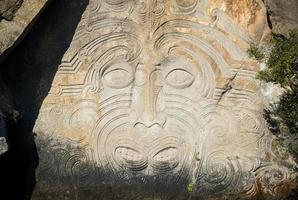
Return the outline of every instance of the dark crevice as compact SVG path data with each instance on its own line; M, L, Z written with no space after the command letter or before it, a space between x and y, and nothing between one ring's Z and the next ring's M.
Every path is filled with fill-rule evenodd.
M272 29L273 28L271 18L270 17L272 16L273 12L270 8L268 4L267 6L265 0L262 0L262 1L266 8L266 12L267 22L270 29Z
M234 75L229 79L227 84L226 85L224 89L220 95L218 100L216 104L219 104L223 98L227 93L233 89L233 82L237 76L237 73Z
M271 20L271 18L270 18L272 14L272 10L271 12L269 7L268 6L266 13L268 25L271 30L273 27Z

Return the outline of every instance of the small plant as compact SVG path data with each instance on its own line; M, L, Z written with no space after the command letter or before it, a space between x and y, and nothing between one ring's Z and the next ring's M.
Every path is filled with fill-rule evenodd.
M265 55L261 49L254 45L250 45L252 46L247 50L247 52L250 58L252 58L258 61L258 62L262 62L264 60L265 56Z
M276 141L279 146L284 147L285 143L285 139L283 138L278 138Z
M195 184L194 182L190 182L187 187L188 194L189 193L193 193L194 192Z

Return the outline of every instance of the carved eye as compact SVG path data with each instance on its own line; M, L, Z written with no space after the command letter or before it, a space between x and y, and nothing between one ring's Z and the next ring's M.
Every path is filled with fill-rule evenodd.
M166 83L175 88L182 89L188 87L192 84L194 80L194 76L189 72L183 69L175 69L171 71L170 71L166 77Z
M110 87L115 88L119 88L117 89L123 88L127 86L131 83L133 79L130 72L125 69L121 68L115 68L105 73L103 77L104 83Z

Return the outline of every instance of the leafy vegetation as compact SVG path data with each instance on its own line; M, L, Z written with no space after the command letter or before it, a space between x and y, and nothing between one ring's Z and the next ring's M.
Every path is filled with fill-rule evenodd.
M253 58L258 61L261 62L264 60L265 56L264 52L261 49L254 45L250 45L252 46L247 50L247 52L249 56L249 57Z
M298 134L298 30L291 30L288 37L280 35L273 35L271 42L272 48L267 57L263 50L253 45L251 47L247 52L250 57L256 59L257 61L266 63L267 68L261 71L257 74L257 78L264 81L279 84L285 91L282 96L279 103L274 110L272 114L276 117L274 124L279 127L277 128L284 133Z
M286 92L282 97L280 103L275 111L277 116L278 116L283 120L280 124L280 129L285 133L297 134L298 132L298 92L297 90L293 92Z
M298 80L298 30L292 30L289 35L289 37L285 37L280 35L273 35L272 43L273 47L268 59L266 63L268 68L259 72L258 77L259 78L268 82L271 82L279 84L283 87L289 89L293 90L297 88ZM259 52L254 55L260 57ZM260 53L263 55L265 54Z

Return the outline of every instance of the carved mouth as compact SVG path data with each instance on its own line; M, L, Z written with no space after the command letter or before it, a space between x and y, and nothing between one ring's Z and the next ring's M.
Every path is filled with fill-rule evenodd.
M180 159L180 150L176 147L174 147L170 146L172 147L167 147L162 149L155 154L152 158L152 166L155 170L160 172L164 172L172 170L176 167L178 166Z
M138 162L142 160L142 156L137 150L127 147L117 147L115 151L115 155L116 155L121 158L125 160L127 162Z
M172 170L177 167L182 157L183 153L184 145L181 145L181 139L174 137L167 137L156 139L146 144L140 141L137 144L134 140L126 138L124 139L118 138L117 142L114 139L113 152L113 159L120 167L125 169L129 169L133 171L140 171L148 167L148 166L152 167L154 171L164 172Z
M167 147L169 148L165 148L158 152L153 156L153 160L157 162L167 162L173 160L177 157L178 157L179 151L176 147Z
M108 146L110 146L112 152L112 158L117 166L123 169L128 169L132 171L141 171L146 168L147 168L148 164L148 160L145 155L141 144L127 136L120 136L122 137L115 138L111 141L110 142Z

